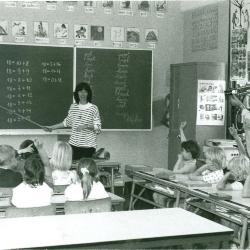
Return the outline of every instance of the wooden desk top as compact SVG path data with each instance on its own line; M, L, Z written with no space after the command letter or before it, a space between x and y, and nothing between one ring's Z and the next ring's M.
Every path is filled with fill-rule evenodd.
M221 234L228 235L233 232L231 229L203 218L195 214L179 208L169 208L167 209L157 209L99 213L47 216L43 216L24 218L8 218L1 220L0 227L0 232L1 238L0 247L4 249L15 248L26 248L51 246L99 243L120 241L127 240L145 239L173 237L177 236L181 237L186 236Z

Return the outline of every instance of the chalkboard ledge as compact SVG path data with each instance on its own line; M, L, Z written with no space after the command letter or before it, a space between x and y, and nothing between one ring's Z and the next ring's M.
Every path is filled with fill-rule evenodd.
M71 129L61 129L55 130L52 132L45 132L44 130L40 129L0 129L0 135L67 135L71 134Z

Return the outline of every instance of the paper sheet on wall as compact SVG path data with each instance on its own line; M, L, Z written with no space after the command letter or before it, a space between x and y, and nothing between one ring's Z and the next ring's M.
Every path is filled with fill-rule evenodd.
M223 126L224 125L225 117L225 93L224 95L225 87L225 81L223 80L198 80L197 101L197 113L196 124L199 125L219 125Z

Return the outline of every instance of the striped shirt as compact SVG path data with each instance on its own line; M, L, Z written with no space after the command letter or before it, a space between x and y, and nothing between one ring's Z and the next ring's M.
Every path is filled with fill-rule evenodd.
M66 127L70 127L73 129L72 130L69 142L72 145L78 147L92 147L96 148L97 146L97 134L100 132L101 128L101 122L100 118L99 111L96 105L90 103L84 104L86 105L79 104L73 103L75 104L72 104L69 110L68 115L63 122L64 126ZM94 126L94 130L86 129L84 129L79 132L76 130L79 125L83 125Z

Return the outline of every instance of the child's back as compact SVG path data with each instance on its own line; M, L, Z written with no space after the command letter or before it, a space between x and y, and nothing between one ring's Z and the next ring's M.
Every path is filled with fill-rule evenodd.
M99 180L98 175L98 170L94 160L90 159L84 159L84 158L80 160L78 170L77 172L78 176L78 180L77 182L70 185L65 189L65 195L66 199L71 200L93 199L100 199L109 197L103 185Z
M17 207L23 208L28 207L35 207L46 206L50 205L51 196L54 191L44 182L45 178L45 171L43 163L38 155L32 155L25 160L24 172L24 181L19 185L15 188L13 190L12 203Z

